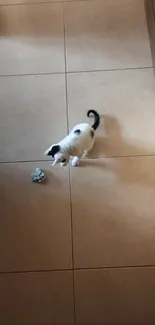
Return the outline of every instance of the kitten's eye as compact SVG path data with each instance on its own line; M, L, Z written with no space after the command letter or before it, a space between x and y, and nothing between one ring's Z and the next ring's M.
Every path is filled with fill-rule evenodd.
M62 159L61 162L64 163L66 162L66 159Z

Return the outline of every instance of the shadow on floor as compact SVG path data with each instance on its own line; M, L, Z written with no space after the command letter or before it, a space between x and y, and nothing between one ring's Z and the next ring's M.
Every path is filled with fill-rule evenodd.
M122 138L121 127L118 121L115 117L105 115L100 117L104 119L104 126L106 133L106 137L96 137L96 141L93 149L88 158L98 157L111 158L111 159L116 157L119 158L117 161L113 159L112 163L105 163L105 160L100 159L96 161L95 159L88 159L81 161L80 166L83 167L89 166L91 165L98 168L112 168L119 176L122 182L129 183L138 183L149 186L155 186L155 159L154 154L144 147L139 147L130 143Z

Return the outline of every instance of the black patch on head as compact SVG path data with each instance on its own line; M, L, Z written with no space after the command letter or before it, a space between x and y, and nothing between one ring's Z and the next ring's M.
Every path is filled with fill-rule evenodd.
M81 131L82 130L78 129L74 131L74 133L79 135L81 132Z
M66 161L66 159L64 159L60 162L65 163Z
M60 151L60 146L58 145L54 145L50 151L49 150L48 155L53 156L53 158L55 154Z
M91 130L90 133L91 137L93 138L95 134L93 130Z

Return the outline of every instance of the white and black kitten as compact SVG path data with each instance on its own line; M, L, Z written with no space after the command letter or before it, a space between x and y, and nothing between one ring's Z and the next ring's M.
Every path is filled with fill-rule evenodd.
M86 156L88 153L92 148L94 144L94 132L98 127L100 123L100 117L98 113L94 110L89 110L87 113L88 118L92 113L94 116L95 120L93 125L91 126L87 123L82 123L75 126L67 136L58 143L51 146L46 150L44 154L52 156L54 160L53 161L52 166L53 166L58 163L61 163L61 166L66 166L70 160L70 156L74 157L73 158L72 162L72 166L76 166L78 165L81 158Z

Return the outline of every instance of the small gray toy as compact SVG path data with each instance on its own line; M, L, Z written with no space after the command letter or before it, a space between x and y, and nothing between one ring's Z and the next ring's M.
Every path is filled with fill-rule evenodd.
M31 174L32 182L39 183L43 182L46 178L46 176L45 176L43 171L39 168L36 168L34 172Z

